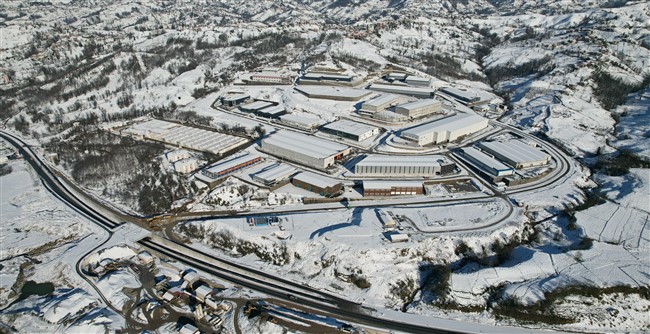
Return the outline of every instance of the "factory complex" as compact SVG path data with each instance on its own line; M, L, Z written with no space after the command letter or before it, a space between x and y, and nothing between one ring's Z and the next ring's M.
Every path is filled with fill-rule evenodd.
M484 151L492 155L496 158L517 169L541 166L548 164L550 160L550 156L533 146L526 144L519 140L510 140L505 142L494 141L488 142L483 142L479 143L479 147Z
M380 133L380 129L377 127L347 120L340 120L325 125L321 127L320 131L356 141L363 141L373 137Z

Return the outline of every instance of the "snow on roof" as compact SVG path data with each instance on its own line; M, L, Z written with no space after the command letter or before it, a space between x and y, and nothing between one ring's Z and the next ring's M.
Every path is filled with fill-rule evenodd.
M429 78L421 77L410 75L409 76L405 78L407 82L411 81L424 82L428 83L432 80Z
M382 91L387 91L399 93L408 93L428 94L432 94L436 91L431 88L416 87L404 86L391 85L379 84L372 84L367 88L371 90Z
M472 158L478 162L488 167L498 171L505 170L512 170L512 168L504 164L490 156L479 150L473 147L465 147L460 150L467 156Z
M251 74L252 78L254 76L276 77L281 78L286 78L289 76L286 74L280 73L272 71L261 71L263 72L258 72Z
M392 72L388 74L388 77L392 78L403 79L407 76L407 73L404 73Z
M300 86L295 88L296 90L305 94L310 95L335 96L341 97L354 98L358 99L371 93L366 90L351 88L340 87L326 86Z
M280 116L280 120L304 125L307 126L318 124L320 121L319 119L310 117L308 116L304 116L296 114L287 114Z
M439 165L450 161L445 156L439 155L429 155L415 156L411 155L407 156L393 155L369 155L365 158L356 164L356 166L422 166Z
M293 179L312 185L322 188L333 187L341 183L341 181L329 178L312 172L305 171L300 173L293 177Z
M195 290L195 294L198 296L206 296L212 293L213 291L213 289L205 285L199 285Z
M252 154L248 154L241 156L228 160L219 162L209 167L206 171L215 172L224 170L254 159L259 158L259 156Z
M280 105L275 105L277 106L270 106L259 110L257 111L272 115L276 115L281 113L285 111L285 110L284 106Z
M363 103L363 106L380 106L382 105L391 103L398 99L398 96L397 96L393 94L383 94L374 98Z
M441 102L435 99L422 99L416 101L398 105L397 107L402 108L407 110L411 110L424 107L435 105L439 105L440 103Z
M277 164L263 171L254 174L255 177L266 181L273 181L277 179L291 174L295 172L296 168L292 167L291 165L283 164Z
M376 130L377 128L376 126L372 126L365 124L351 121L347 120L340 120L324 125L323 128L335 131L337 131L354 135L359 136L363 135L369 132Z
M368 189L380 190L383 189L390 189L394 187L408 187L406 188L422 187L422 182L418 181L403 181L381 180L369 180L367 181L363 181L363 188L367 190Z
M312 79L320 79L324 77L326 77L329 79L341 79L348 80L352 78L352 76L332 73L331 73L310 72L303 75L303 78Z
M319 159L323 159L337 154L349 148L348 147L334 142L290 131L279 131L262 141L262 148L265 143L277 146L308 156Z
M451 131L455 131L475 123L480 122L486 119L475 114L470 114L458 113L456 115L432 122L423 124L421 125L404 131L404 133L420 136L434 132Z
M199 332L198 328L190 324L186 324L181 328L179 332L182 334L194 334Z
M476 98L477 98L477 95L467 90L465 90L453 87L445 87L440 89L441 92L446 93L452 94L465 98L469 100Z
M504 156L513 161L519 163L531 162L543 160L547 160L549 156L538 149L530 146L518 140L511 140L506 142L500 142L496 141L490 142L481 142L479 145L489 151Z
M225 95L223 98L224 101L233 101L241 99L250 98L250 96L249 94L239 93L237 94L233 94Z
M256 101L254 102L243 105L242 105L238 108L243 109L254 110L258 110L272 106L273 106L273 104L269 102L265 101Z
M191 281L199 278L199 276L196 272L192 271L188 271L183 277L184 280L187 281Z

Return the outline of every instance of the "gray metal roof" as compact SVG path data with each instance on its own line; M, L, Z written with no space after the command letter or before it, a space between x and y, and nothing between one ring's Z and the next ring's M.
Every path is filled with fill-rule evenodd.
M388 104L393 102L399 98L398 96L391 94L383 94L374 98L363 103L363 106L380 106L386 104Z
M488 151L504 156L517 163L522 163L539 161L548 159L549 155L534 147L532 147L518 140L512 140L505 142L500 142L496 141L490 142L482 142L478 145Z
M331 141L290 131L283 130L285 131L279 131L264 140L262 146L264 146L264 143L282 147L289 150L317 159L323 159L339 153L349 148L348 147Z
M369 155L365 158L356 164L356 166L423 166L440 165L442 161L444 163L449 161L445 156L439 155L431 155L415 156L409 155L405 156L395 155Z
M473 147L466 147L460 149L466 155L470 157L479 162L487 167L494 169L498 171L508 170L512 170L512 168L504 164L490 156L479 150Z
M441 102L435 99L422 99L416 101L398 105L397 107L402 108L409 110L411 110L423 107L435 105L439 105L442 103Z
M339 180L337 180L314 173L305 171L294 176L293 179L313 185L322 188L332 187L338 184L343 183Z
M426 123L421 125L404 131L404 133L420 136L434 132L451 131L455 131L484 120L486 119L476 114L470 114L458 113L456 115L439 120L430 123Z
M422 187L423 183L420 181L403 181L381 180L369 180L367 181L363 181L363 189L389 189L393 187Z
M277 164L263 171L254 174L255 177L262 179L266 181L274 181L279 178L287 176L295 172L297 170L293 166L285 164Z
M323 128L341 132L359 136L375 130L378 127L352 121L346 120L340 120L324 125Z

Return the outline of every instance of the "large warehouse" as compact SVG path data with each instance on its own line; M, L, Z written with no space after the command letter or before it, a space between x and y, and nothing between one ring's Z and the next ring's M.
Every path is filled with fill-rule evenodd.
M348 82L346 83L352 82L353 78L352 76L340 74L332 73L309 72L311 73L305 73L300 79L301 82L305 81L306 82Z
M310 98L319 99L325 99L341 101L357 101L371 93L370 91L359 89L341 87L325 86L298 86L294 89Z
M373 84L368 87L369 91L370 90L388 93L400 94L422 98L430 98L434 97L435 90L431 88L413 87L394 85L377 84Z
M453 116L440 120L425 124L406 130L402 131L401 135L403 138L417 142L419 146L431 144L436 144L454 141L460 137L465 136L480 131L488 126L488 119L474 114L464 114L460 113Z
M343 191L343 185L340 181L310 172L302 172L292 177L292 184L297 187L316 193L322 196L329 197L335 196L339 194Z
M422 182L416 181L363 181L363 196L388 196L411 195L420 195L424 193L424 188Z
M259 110L269 107L273 106L274 104L270 102L258 100L250 103L239 105L239 109L244 112L256 112Z
M466 161L472 164L479 169L480 169L494 177L498 177L498 178L506 176L513 175L515 170L481 151L473 147L460 148L461 153L460 157L461 157Z
M416 118L435 113L440 113L442 109L442 105L441 102L435 99L423 99L412 102L404 104L399 105L395 107L395 112L409 117Z
M370 112L372 113L380 111L385 109L389 107L396 102L399 97L397 95L389 94L382 94L372 99L367 101L362 104L360 110Z
M493 141L491 142L481 142L479 145L482 150L491 154L496 158L518 169L545 165L549 163L551 156L536 148L526 144L518 140L512 140L504 142Z
M275 156L293 161L300 164L318 169L325 169L335 164L336 161L341 159L346 155L350 153L350 148L344 145L315 137L288 131L279 131L262 141L261 147L264 151Z
M201 171L202 174L214 180L217 180L223 177L256 164L262 161L262 157L252 154L247 154L245 155L224 161L220 161L213 165Z
M426 176L443 175L451 173L456 169L456 165L444 156L440 155L404 156L392 155L369 155L355 165L354 170L355 176Z
M319 126L321 123L319 119L315 117L299 115L297 114L286 114L279 117L282 124L305 130L312 130Z
M276 164L257 173L252 175L252 180L268 185L272 185L282 181L290 177L291 175L296 173L296 168L290 165L284 164Z
M321 131L332 134L338 136L350 139L357 141L362 141L373 137L377 135L380 131L378 127L368 125L347 120L340 120L325 125L321 127Z
M440 92L452 97L458 101L469 106L475 105L481 101L480 97L474 94L469 91L452 87L440 88Z

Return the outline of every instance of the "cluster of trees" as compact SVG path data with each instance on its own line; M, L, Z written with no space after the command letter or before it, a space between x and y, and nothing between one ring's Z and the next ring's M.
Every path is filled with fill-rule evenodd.
M493 67L485 70L485 72L491 85L494 85L501 81L519 77L524 77L535 74L538 76L542 76L551 72L556 66L551 62L552 57L549 55L543 57L526 62L521 64L515 65L514 64L502 66Z
M595 96L604 108L608 110L611 110L624 103L627 95L650 85L650 75L646 75L643 82L639 83L632 83L625 81L625 79L615 77L605 71L600 70L593 73L592 78L595 84L593 92Z

